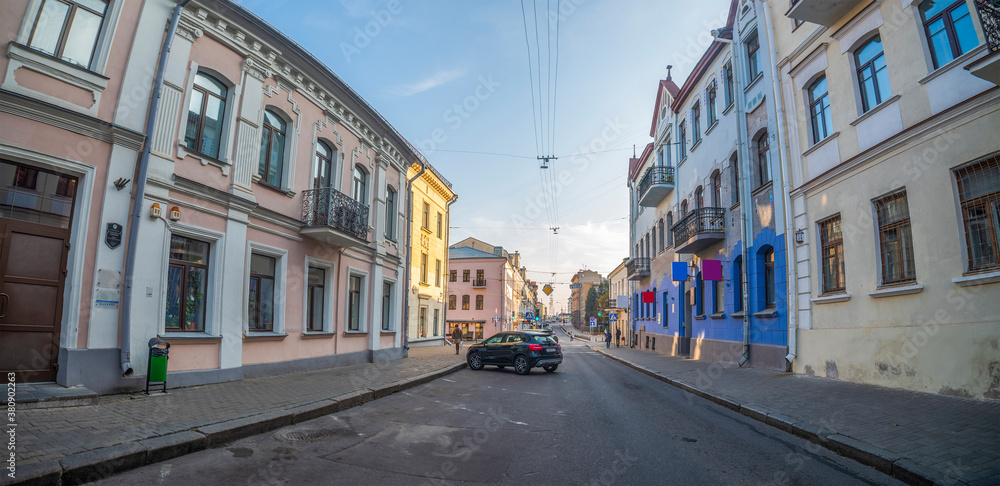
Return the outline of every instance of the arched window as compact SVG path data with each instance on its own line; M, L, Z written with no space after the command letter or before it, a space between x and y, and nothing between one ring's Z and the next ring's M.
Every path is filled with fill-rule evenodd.
M316 148L316 160L313 177L313 187L318 189L332 187L332 179L334 152L324 141L318 141Z
M258 172L261 182L276 187L281 187L282 182L286 124L284 120L271 110L265 110L262 130L260 162Z
M673 243L673 234L671 229L673 225L673 221L672 212L668 212L666 218L667 231L668 239L667 245L672 247Z
M683 220L683 218L686 214L688 210L688 203L686 199L682 201L680 209L680 216Z
M823 75L808 88L809 98L811 125L814 144L826 138L831 133L832 127L831 111L826 78Z
M891 93L885 59L880 35L876 35L854 52L857 69L857 75L861 93L863 112L867 112L890 97Z
M733 271L732 278L734 291L733 292L734 312L738 312L743 310L743 306L742 273L743 275L742 266L742 256L737 256L733 261Z
M359 164L356 164L353 171L353 175L352 198L359 202L364 203L366 200L366 190L368 174L366 170Z
M650 233L651 243L651 252L650 256L652 257L657 254L657 225L654 223L653 227Z
M755 141L757 145L757 167L759 176L758 180L759 182L758 187L763 185L771 181L769 161L769 144L767 131L765 128Z
M385 234L386 238L395 241L395 236L396 216L397 212L396 205L396 191L391 186L387 186L386 201L386 217Z
M719 171L715 171L711 177L711 184L713 196L712 203L714 207L724 207L721 198L721 179Z
M195 75L185 133L185 145L190 149L213 158L218 158L223 129L223 121L228 90L225 84L205 73L199 72Z
M764 254L764 274L765 308L770 309L775 309L775 284L774 251L770 247Z
M665 229L664 220L661 218L659 222L659 251L663 252L665 245Z
M695 193L695 208L700 209L704 207L703 187L697 186Z

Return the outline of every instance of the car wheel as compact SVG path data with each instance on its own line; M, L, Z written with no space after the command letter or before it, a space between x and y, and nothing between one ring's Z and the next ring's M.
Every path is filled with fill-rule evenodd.
M515 357L514 362L513 362L515 370L518 374L525 375L530 374L530 367L527 358L523 355L519 355Z
M544 365L543 368L545 371L551 373L551 372L555 372L558 367L558 364L554 364L552 365Z
M477 353L473 353L468 356L467 360L469 368L473 370L481 370L484 366L481 356Z

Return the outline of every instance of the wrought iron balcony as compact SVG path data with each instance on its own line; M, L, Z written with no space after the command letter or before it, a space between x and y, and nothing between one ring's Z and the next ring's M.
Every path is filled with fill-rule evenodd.
M978 13L989 51L987 55L975 61L965 68L972 74L1000 86L1000 0L975 0L974 4Z
M656 207L674 189L674 167L668 166L651 166L643 175L638 185L639 201L639 205L645 207Z
M629 280L641 280L650 277L650 258L630 258L626 264L627 274Z
M694 253L708 246L725 239L725 208L708 207L691 210L677 223L672 228L675 245L675 252L680 253Z
M485 278L478 278L472 280L472 286L475 288L484 288L487 286Z
M367 243L369 229L368 224L368 217L369 207L332 188L303 190L302 222L303 226L300 233L328 244L339 247L347 247L363 245Z
M795 0L785 15L790 18L815 23L829 27L845 16L856 6L861 3L861 0Z

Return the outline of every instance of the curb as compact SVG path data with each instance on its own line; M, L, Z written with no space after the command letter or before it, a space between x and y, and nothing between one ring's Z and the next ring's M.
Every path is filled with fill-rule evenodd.
M922 485L947 484L957 483L956 480L928 467L915 463L899 454L890 452L862 441L835 433L808 423L800 423L793 419L777 412L738 402L733 398L699 389L694 386L620 357L614 356L604 351L597 346L589 346L594 350L609 358L694 395L712 402L770 426L774 427L824 447L845 457L849 458L909 484Z
M268 411L257 415L197 426L187 430L83 452L57 459L19 466L16 480L11 481L7 475L0 476L0 485L30 484L35 485L53 485L80 484L105 479L114 474L210 448L218 447L236 440L345 410L431 381L468 367L464 361L411 378L363 389L316 401Z

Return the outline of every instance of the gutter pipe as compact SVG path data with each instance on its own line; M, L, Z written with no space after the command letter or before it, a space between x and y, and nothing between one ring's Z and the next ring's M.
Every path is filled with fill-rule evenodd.
M132 376L134 372L130 359L132 299L136 256L138 244L137 235L144 207L144 201L153 133L161 95L167 62L182 11L191 0L181 0L174 8L167 33L160 52L149 108L146 119L143 148L140 158L135 188L136 192L133 205L133 212L128 233L124 274L125 291L122 301L121 338L120 345L120 366L123 376Z
M413 177L407 180L407 201L406 205L407 209L406 226L406 258L405 277L404 308L406 309L403 325L404 330L402 344L405 350L409 349L408 343L409 325L410 309L409 309L410 283L412 268L412 204L413 200L412 187L412 183L424 174L426 167L425 163L418 157L416 163L420 165L420 171Z

